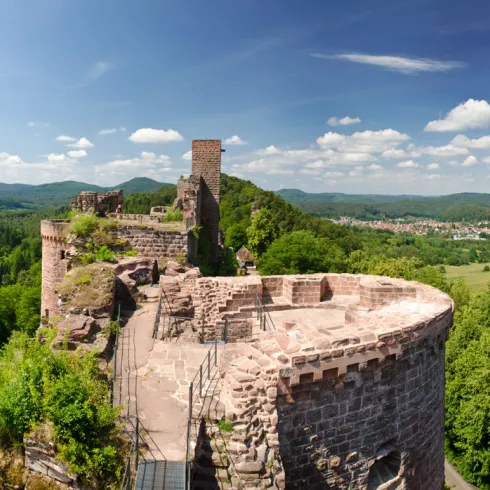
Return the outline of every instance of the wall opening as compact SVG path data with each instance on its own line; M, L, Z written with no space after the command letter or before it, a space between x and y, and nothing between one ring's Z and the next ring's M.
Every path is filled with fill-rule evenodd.
M376 461L370 468L368 479L368 490L376 490L381 486L387 483L397 477L399 473L401 464L401 454L397 451L393 451Z
M62 250L60 252L60 260L64 260L65 258L65 252L66 251Z

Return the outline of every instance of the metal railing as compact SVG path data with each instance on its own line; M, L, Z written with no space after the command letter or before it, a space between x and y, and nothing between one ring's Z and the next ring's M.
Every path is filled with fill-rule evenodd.
M113 353L113 367L112 376L110 384L110 390L111 404L114 405L114 393L117 371L117 354L119 342L119 336L121 312L121 306L119 302L118 306L118 310L117 323L114 344Z
M132 490L136 475L139 463L140 435L139 436L140 428L140 422L138 417L136 415L136 421L134 425L129 418L128 421L134 430L132 434L130 430L126 430L131 442L129 451L128 452L127 460L120 488L122 490Z
M163 294L160 294L159 301L156 314L154 327L153 332L153 338L156 339L158 335L160 325L161 321L162 310L163 300Z
M257 293L255 296L255 303L256 317L259 322L260 326L260 330L264 331L269 330L276 330L276 329L269 312L266 310L259 297Z
M218 366L218 359L217 350L218 340L216 339L208 351L206 357L199 367L199 370L194 377L189 386L189 406L188 411L187 434L186 452L185 479L186 489L190 490L191 486L191 465L190 454L191 450L190 446L193 415L193 409L198 400L206 397L206 392L210 385L212 376L211 375L212 370ZM208 382L208 386L206 388L206 381Z

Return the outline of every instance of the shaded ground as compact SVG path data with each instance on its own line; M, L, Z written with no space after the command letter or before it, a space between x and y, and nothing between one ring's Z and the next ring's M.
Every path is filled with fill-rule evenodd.
M451 465L446 459L445 464L445 478L447 483L452 486L452 490L477 490L477 487L470 484L463 480L463 479L457 472L453 465Z

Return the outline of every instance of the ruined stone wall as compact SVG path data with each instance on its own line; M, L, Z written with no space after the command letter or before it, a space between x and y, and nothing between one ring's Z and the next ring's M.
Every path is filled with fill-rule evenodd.
M60 314L60 307L59 298L56 290L56 286L61 283L68 269L69 259L72 248L67 242L69 223L59 220L43 220L41 224L42 250L42 285L41 308L41 316L46 317L55 316Z
M220 216L219 212L220 194L221 162L221 140L194 140L192 143L192 175L195 177L202 177L204 183L202 187L201 206L201 224L210 244L211 259L215 262L219 259L220 233L219 226Z
M345 324L340 329L335 322L286 324L282 331L265 332L255 343L230 345L222 358L220 370L224 385L219 400L225 404L226 418L234 423L228 453L233 470L232 483L258 488L269 488L272 484L282 489L326 489L441 490L444 480L444 346L453 317L453 305L449 297L433 288L416 283L369 276L340 276L327 274L311 276L330 283L340 292L359 289L361 285L376 287L385 280L394 288L407 288L406 296L394 298L393 291L386 291L392 303L368 309L364 307L345 312ZM305 279L299 275L300 286Z
M133 249L142 254L153 257L166 257L175 258L183 254L184 258L187 259L189 242L189 234L185 232L159 230L137 226L119 226L117 230L113 233L120 238L128 240Z
M71 208L79 212L88 213L99 213L103 214L114 213L120 205L122 207L124 202L123 191L120 190L116 191L111 191L107 193L99 193L91 191L83 191L74 198L70 205Z

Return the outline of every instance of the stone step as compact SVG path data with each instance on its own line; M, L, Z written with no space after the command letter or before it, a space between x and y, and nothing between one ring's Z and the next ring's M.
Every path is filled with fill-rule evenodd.
M193 490L226 490L234 488L231 483L227 481L203 481L198 478L194 478L192 486Z
M229 464L228 457L224 454L212 451L209 447L209 451L205 450L208 448L201 448L202 451L198 459L198 464L203 467L224 468L228 468Z
M202 466L199 464L195 464L194 469L194 479L199 479L203 481L213 481L218 480L223 481L227 481L229 477L228 472L225 468L217 468L210 466Z

